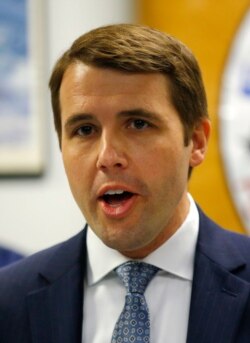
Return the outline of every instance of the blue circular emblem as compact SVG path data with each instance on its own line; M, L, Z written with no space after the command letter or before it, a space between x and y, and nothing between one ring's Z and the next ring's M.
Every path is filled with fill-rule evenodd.
M235 37L226 66L222 81L219 109L220 133L220 144L228 185L234 202L245 229L250 233L250 11L248 11Z

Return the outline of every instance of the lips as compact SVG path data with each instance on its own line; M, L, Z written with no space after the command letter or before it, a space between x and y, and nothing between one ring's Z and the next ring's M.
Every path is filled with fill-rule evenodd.
M100 196L98 198L99 203L100 201L101 208L105 215L109 217L119 219L126 216L133 206L137 197L137 194L129 190L128 190L121 188L107 188L102 191Z

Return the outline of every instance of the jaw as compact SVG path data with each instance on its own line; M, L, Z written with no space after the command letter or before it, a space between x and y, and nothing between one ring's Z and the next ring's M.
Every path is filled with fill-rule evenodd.
M132 212L128 217L122 218L119 220L112 220L106 221L105 229L103 226L102 229L102 237L100 237L106 245L118 251L125 256L134 259L140 259L144 258L154 251L167 241L178 229L184 221L189 211L190 205L186 191L178 206L167 216L162 219L164 220L151 221L149 216L146 215L150 213L150 209L144 208L143 212L139 211L142 209L137 207L135 212ZM138 212L143 214L138 216Z

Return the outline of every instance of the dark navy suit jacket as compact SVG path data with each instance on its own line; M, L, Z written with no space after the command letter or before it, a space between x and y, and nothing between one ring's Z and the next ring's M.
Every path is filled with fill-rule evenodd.
M85 273L86 229L76 236L67 241L0 270L0 343L81 343L81 336L83 316L83 301L84 297L83 278ZM201 212L200 217L200 231L196 250L195 265L188 330L187 343L250 343L250 238L222 230ZM177 343L171 341L171 337L166 338L166 342ZM165 325L163 317L159 325Z

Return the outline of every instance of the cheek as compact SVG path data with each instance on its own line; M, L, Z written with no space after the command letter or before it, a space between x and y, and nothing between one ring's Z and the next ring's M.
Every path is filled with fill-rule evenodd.
M74 197L78 197L78 193L80 193L86 189L88 184L89 180L88 174L92 175L89 171L89 163L82 155L72 154L70 151L66 150L67 151L62 150L62 154L65 171Z
M169 146L167 149L164 147L156 147L149 152L146 156L144 154L144 161L141 162L142 167L143 175L147 176L155 183L161 182L162 183L167 183L176 182L176 180L181 181L182 178L186 183L188 173L189 165L190 153L188 147L180 146L173 144L173 146Z
M167 148L166 147L159 144L152 144L149 148L144 150L141 154L139 154L138 158L145 172L146 173L150 173L154 175L155 176L158 174L167 172L173 163L174 161L173 162L174 151L172 151L171 147Z

